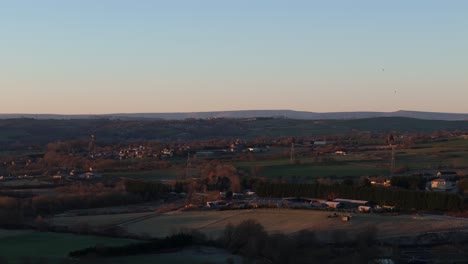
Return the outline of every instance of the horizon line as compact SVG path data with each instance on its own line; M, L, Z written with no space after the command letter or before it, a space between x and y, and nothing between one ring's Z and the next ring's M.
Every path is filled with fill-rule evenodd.
M299 112L320 114L339 113L386 113L409 112L429 113L446 114L454 114L467 115L468 112L464 113L460 112L439 112L435 111L413 110L405 110L403 109L391 111L382 111L366 110L344 111L332 111L320 112L303 110L283 109L245 109L243 110L222 110L200 111L188 111L156 112L123 112L101 113L0 113L0 115L45 115L68 116L98 116L121 115L150 114L183 114L206 113L245 112L251 112L268 111L272 112L277 111L282 111Z

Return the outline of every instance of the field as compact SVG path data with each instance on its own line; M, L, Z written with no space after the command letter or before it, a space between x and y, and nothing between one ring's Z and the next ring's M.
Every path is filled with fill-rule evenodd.
M175 168L170 168L168 169L161 169L151 170L135 171L113 172L104 173L102 177L109 178L115 178L122 177L127 178L147 180L153 181L170 180L175 180L178 176L183 175L184 171L183 169Z
M43 259L45 263L59 263L66 258L68 253L71 251L97 245L118 246L136 242L136 240L120 239L92 236L88 236L60 233L54 233L30 231L18 231L0 230L0 256L9 263L24 263L27 259L34 260Z
M287 181L308 183L320 178L333 178L337 179L350 178L357 178L363 176L390 176L390 168L391 150L364 150L351 152L344 156L340 156L331 154L321 155L320 157L300 156L294 164L287 158L279 158L263 160L257 160L238 162L232 162L239 169L256 176ZM460 139L448 140L450 141L435 142L427 144L418 144L411 148L404 149L400 147L395 150L395 169L404 168L410 170L402 172L407 175L420 170L431 170L434 175L439 168L448 168L458 170L462 170L468 167L468 140Z
M59 216L53 218L51 224L58 226L78 226L86 224L93 228L96 227L98 228L111 226L126 222L139 218L154 214L155 213L148 212L146 213L114 214L108 214L84 216Z
M255 209L254 210L210 211L173 212L144 217L123 226L131 233L156 237L162 237L173 234L184 229L195 229L203 232L212 237L217 237L228 223L236 224L248 219L255 219L261 223L267 231L273 233L277 232L292 233L304 230L315 231L321 237L325 238L335 231L345 232L351 235L369 225L375 225L381 238L406 235L414 235L427 232L440 232L452 230L463 230L468 229L468 220L465 219L431 215L394 215L372 214L352 214L351 221L345 223L339 218L327 218L332 212L326 211L283 209ZM74 224L84 220L91 224L96 220L103 224L102 216L71 217L66 223ZM118 216L108 215L108 224L116 221L112 219ZM61 219L55 219L54 222L59 223Z
M221 249L205 247L194 247L173 253L155 254L128 256L100 259L95 262L86 260L86 263L107 264L118 264L141 263L160 263L183 264L187 263L194 264L223 263L227 263L228 258L233 261L230 263L243 263L240 256L232 255Z
M379 231L380 237L396 236L422 233L429 232L445 231L452 228L468 228L468 222L464 219L446 218L442 219L434 216L418 216L410 215L390 216L371 214L355 214L350 222L343 222L338 218L326 218L331 212L321 211L298 210L284 209L262 209L262 210L197 212L190 212L178 214L168 214L146 219L142 221L132 223L127 227L130 232L137 233L146 233L153 236L167 235L176 230L184 228L193 228L205 232L210 235L215 236L221 233L225 226L229 223L237 224L248 219L257 219L269 232L273 232L293 233L302 230L310 230L315 231L325 236L331 231L346 231L352 233L369 225L375 225Z

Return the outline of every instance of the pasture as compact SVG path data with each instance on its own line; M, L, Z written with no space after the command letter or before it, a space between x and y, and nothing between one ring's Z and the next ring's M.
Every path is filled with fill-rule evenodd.
M183 175L185 171L183 169L173 168L167 169L144 170L136 171L138 170L133 171L111 172L103 173L103 177L108 178L117 178L121 177L128 178L146 180L154 181L169 180L175 180L178 176Z
M395 236L444 231L456 228L464 229L468 228L468 219L442 218L434 216L401 215L393 216L374 214L353 214L350 222L344 222L339 218L327 218L332 212L326 211L284 209L256 209L254 210L226 211L194 212L189 212L174 214L166 214L145 219L141 221L132 223L126 227L132 233L144 233L154 236L163 236L175 231L186 228L199 230L211 236L218 236L228 223L237 224L248 219L254 219L263 225L268 232L294 233L303 230L309 230L314 231L324 237L335 231L345 232L351 235L369 225L376 225L380 237Z
M249 175L284 181L310 183L319 178L331 178L338 179L353 178L357 179L363 176L390 176L391 149L378 149L386 146L384 141L374 145L369 145L369 149L349 151L347 156L335 155L331 153L315 156L310 149L302 147L296 147L297 155L296 162L292 163L289 158L289 147L272 147L269 152L252 154L249 161L231 161L225 157L212 157L219 160L224 163L230 163L238 169L245 172ZM445 141L419 144L413 145L409 148L404 148L401 144L395 151L395 169L403 168L409 170L401 172L411 175L411 171L426 170L432 170L436 172L438 168L463 169L468 167L468 140L460 139L454 139ZM172 167L167 169L139 170L102 173L105 178L115 178L122 177L146 180L172 180L185 178L186 172L185 161L174 158ZM189 174L194 177L201 177L201 167L194 166L190 170ZM203 157L198 161L203 161ZM328 146L333 149L332 145Z
M121 226L126 228L130 233L155 237L164 237L178 232L185 229L194 229L203 232L211 237L218 237L228 223L237 224L248 219L254 219L263 225L268 232L273 233L279 232L286 233L293 233L303 230L315 231L319 236L325 239L334 232L352 235L362 229L371 225L376 227L380 238L405 235L414 235L427 232L440 232L452 230L468 230L468 219L429 215L396 215L374 214L351 214L351 221L345 223L339 218L327 218L334 211L299 210L295 209L252 209L250 210L213 211L197 211L183 212L177 211L161 214L148 215L137 220ZM71 217L67 223L74 224L85 220L91 224L96 220L103 224L101 216ZM108 215L108 223L116 222L113 218L118 215ZM54 219L54 223L59 223L61 219Z
M116 225L136 219L150 215L155 214L151 212L147 212L145 213L133 213L111 214L92 215L78 216L58 216L51 219L50 224L57 226L61 226L76 227L86 225L92 228L102 228Z

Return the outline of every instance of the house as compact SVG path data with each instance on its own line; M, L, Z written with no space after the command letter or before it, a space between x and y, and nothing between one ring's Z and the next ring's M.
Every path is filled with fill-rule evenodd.
M457 172L453 171L438 171L436 175L437 177L448 178L456 178L457 176Z
M259 148L254 148L256 147L252 148L252 147L247 149L249 150L247 151L255 153L261 152L261 149Z
M217 201L208 201L210 202L206 202L206 206L210 208L218 207L216 206L218 205Z
M224 201L210 201L206 203L206 206L210 208L215 208L224 207L229 205L230 204Z
M336 208L334 209L342 208L343 206L343 204L339 202L331 201L327 201L323 203L325 204L325 205L330 208Z
M101 175L95 174L92 172L85 172L87 173L80 174L78 177L81 179L85 179L87 180L95 178L100 176Z
M234 192L233 194L232 192L232 198L238 198L236 199L243 198L244 194L242 193L238 193Z
M359 212L363 212L367 213L371 212L372 208L373 207L367 206L358 206L358 210Z
M439 179L432 180L431 183L431 189L434 191L451 191L455 189L456 187L456 183L455 181L451 181L443 178L437 178Z
M173 155L173 151L172 149L168 149L167 148L163 149L160 153L162 158L163 157L172 157Z
M256 194L256 193L250 190L245 190L244 193L246 196L252 196Z
M315 146L323 146L327 144L327 142L325 141L314 141L313 144Z
M379 180L374 180L370 181L371 185L377 186L390 187L391 185L391 181L387 179L383 181Z

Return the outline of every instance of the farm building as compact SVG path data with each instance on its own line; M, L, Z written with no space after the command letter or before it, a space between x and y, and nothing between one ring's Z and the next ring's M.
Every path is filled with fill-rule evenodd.
M331 208L342 208L343 206L343 204L339 202L333 201L327 201L323 203L325 204L325 205Z
M441 177L446 178L446 177L450 178L454 177L453 178L457 176L457 172L453 171L438 171L436 175L438 176L436 177Z
M323 146L327 144L327 142L325 141L314 141L313 144L315 146Z
M310 207L311 203L311 201L310 199L295 197L291 197L289 198L283 198L284 202L284 204L291 208L303 208Z
M347 155L346 151L341 150L337 150L336 152L335 150L335 155Z
M372 211L372 207L368 206L358 206L358 211L361 212L370 212Z
M249 203L249 205L255 208L260 207L283 207L285 203L285 201L281 198L253 198Z
M455 189L456 187L456 182L441 178L439 178L432 181L431 182L431 189L435 191L451 191Z
M350 207L354 207L363 206L373 207L377 204L373 203L375 202L362 200L344 199L338 198L333 200L334 202L338 202Z
M208 201L210 202L206 202L206 206L210 208L215 208L222 207L230 205L224 201Z

